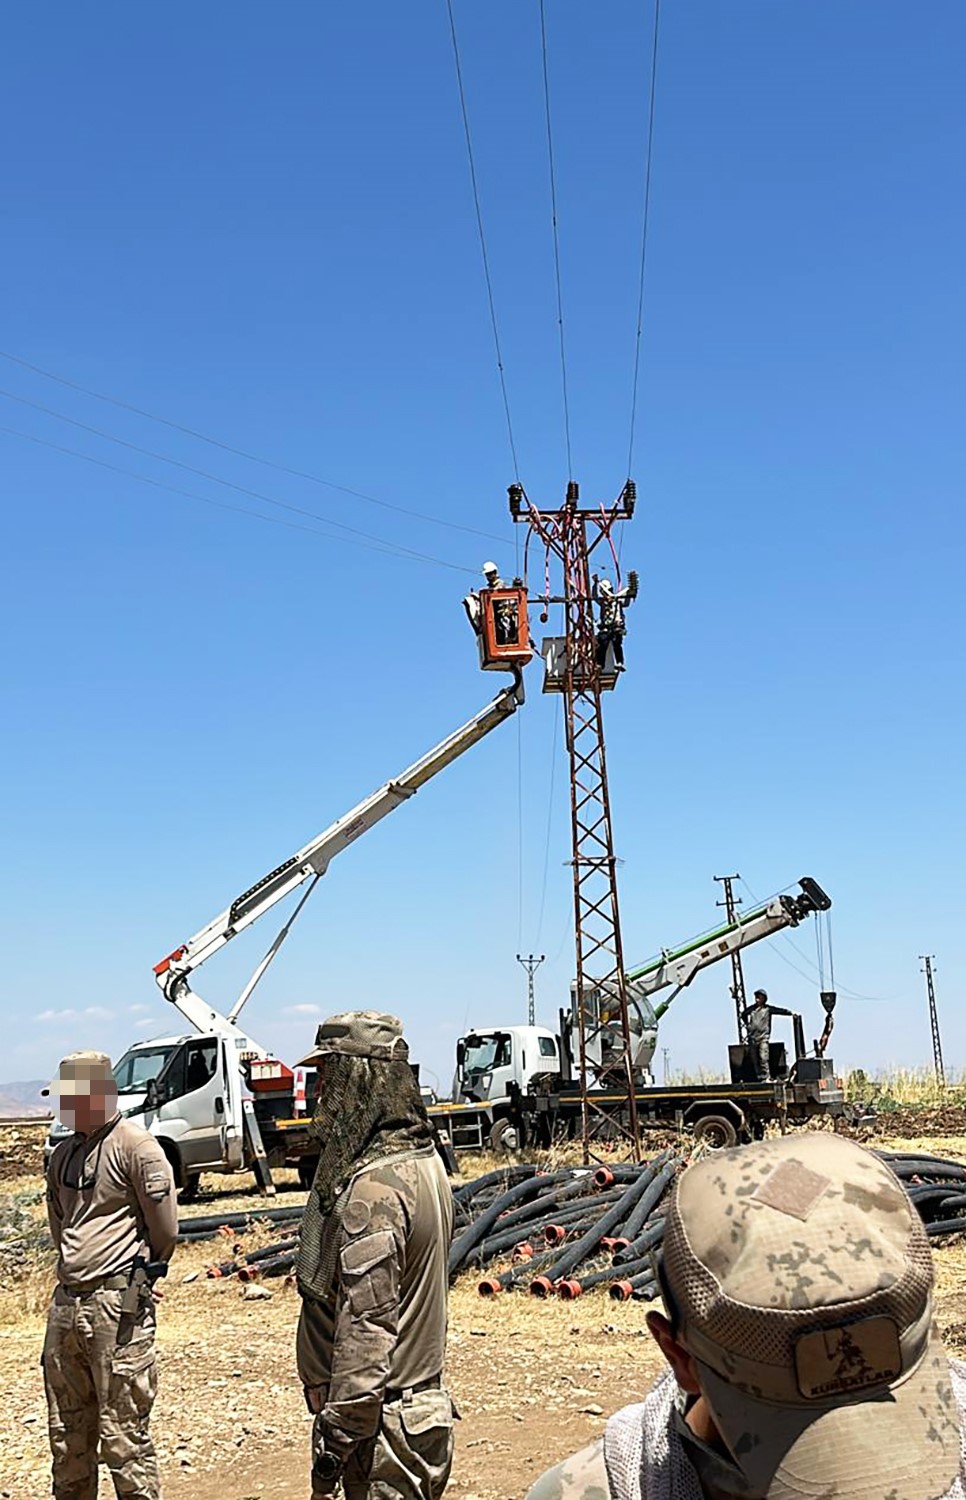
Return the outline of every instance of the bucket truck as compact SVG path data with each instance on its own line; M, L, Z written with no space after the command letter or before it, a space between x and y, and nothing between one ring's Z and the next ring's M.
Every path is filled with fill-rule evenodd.
M263 1192L274 1193L270 1167L292 1163L307 1178L314 1163L305 1110L305 1082L239 1025L240 1013L278 952L311 893L333 859L514 714L525 699L520 668L512 663L513 682L474 716L396 778L389 781L241 893L221 913L154 966L155 979L163 995L193 1030L133 1045L115 1067L122 1111L135 1116L159 1139L171 1163L183 1198L197 1190L200 1172L231 1172L251 1167ZM191 979L199 967L300 887L306 888L227 1015L212 1007L192 989ZM56 1123L47 1144L47 1157L66 1129Z

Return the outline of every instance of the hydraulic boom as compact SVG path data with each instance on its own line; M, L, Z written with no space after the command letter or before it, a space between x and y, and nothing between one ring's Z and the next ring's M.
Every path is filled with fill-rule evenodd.
M191 990L188 980L192 972L306 881L314 882L325 873L332 859L513 714L525 699L520 669L514 669L514 681L479 712L400 775L384 785L241 894L223 912L154 967L155 978L164 995L200 1031L214 1030L233 1035L239 1049L266 1056L235 1024L239 1012L279 948L308 894L308 890L260 963L227 1018L214 1011Z
M796 926L809 915L831 909L831 900L814 879L802 876L798 895L782 894L735 920L692 940L676 950L663 950L657 957L627 973L628 1000L636 1010L643 1028L636 1058L637 1063L649 1072L656 1044L658 1024L676 998L703 969L732 954L787 928ZM651 1003L652 997L670 987L671 992L656 1006Z

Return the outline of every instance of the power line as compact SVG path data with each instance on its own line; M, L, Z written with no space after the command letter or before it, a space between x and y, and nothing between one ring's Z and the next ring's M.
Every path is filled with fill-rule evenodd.
M660 9L660 0L655 0L654 25L649 94L649 112L644 193L640 277L634 363L627 472L631 476L635 435L642 335L649 216L658 52Z
M520 472L515 443L491 277L472 142L452 0L446 0L452 41L456 74L467 152L488 303L511 456L516 481L520 484Z
M808 974L795 964L775 944L770 950L810 983L814 983L816 976L822 985L825 981L816 966L808 956L792 939L787 933L783 932L776 935L796 952L813 972ZM839 983L838 991L850 998L877 1004L892 1004L897 997L874 996L855 991ZM740 881L747 891L752 901L759 906L767 904L753 892L742 876Z
M553 241L562 385L563 406L568 473L568 480L573 479L568 388L565 349L556 185L555 163L553 147L546 34L545 0L541 0L539 9L545 108L550 179Z
M432 524L499 542L507 542L504 537L402 506L311 473L247 451L200 431L41 367L7 351L0 350L0 358L72 390L162 426L234 456L270 469L358 499L370 504Z
M557 739L560 720L562 716L562 697L560 713L554 713L551 753L547 816L541 892L537 933L538 943L542 934L548 880L549 858L552 824Z
M437 562L441 561L417 550L356 528L257 490L241 485L210 472L121 438L23 396L0 388L0 397L31 408L80 430L155 461L161 462L243 495L316 521L381 547L394 549L400 554ZM458 565L445 563L443 565L453 567ZM460 571L474 571L461 568Z
M401 550L390 543L385 544L362 541L350 536L339 536L302 523L264 514L251 508L216 499L145 476L98 458L5 425L0 425L0 433L16 437L57 453L74 458L165 492L194 500L219 509L248 516L267 523L312 534L338 543L360 547L392 557L417 560L465 573L475 574L476 570L407 549ZM337 525L317 517L325 525Z

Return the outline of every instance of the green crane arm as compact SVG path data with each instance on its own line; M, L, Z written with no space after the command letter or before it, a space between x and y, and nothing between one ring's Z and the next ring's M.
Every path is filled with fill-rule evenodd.
M802 877L798 895L780 895L737 920L693 939L675 950L664 950L649 962L626 973L628 998L651 1010L655 1023L659 1021L681 990L688 986L698 972L725 957L786 928L796 926L811 913L829 910L831 899L811 877ZM651 997L672 986L671 994L655 1007L651 1007Z

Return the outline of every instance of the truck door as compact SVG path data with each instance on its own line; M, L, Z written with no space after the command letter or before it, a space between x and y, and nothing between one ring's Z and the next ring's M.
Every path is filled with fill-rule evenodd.
M523 1056L514 1057L514 1048L519 1049L519 1042L508 1032L495 1033L491 1080L487 1095L490 1102L497 1102L507 1098L509 1091L509 1083L518 1081L517 1074L524 1065Z
M177 1144L186 1171L195 1172L205 1168L222 1166L224 1157L225 1092L218 1037L202 1037L182 1043L157 1081L159 1104L153 1133L167 1137Z

